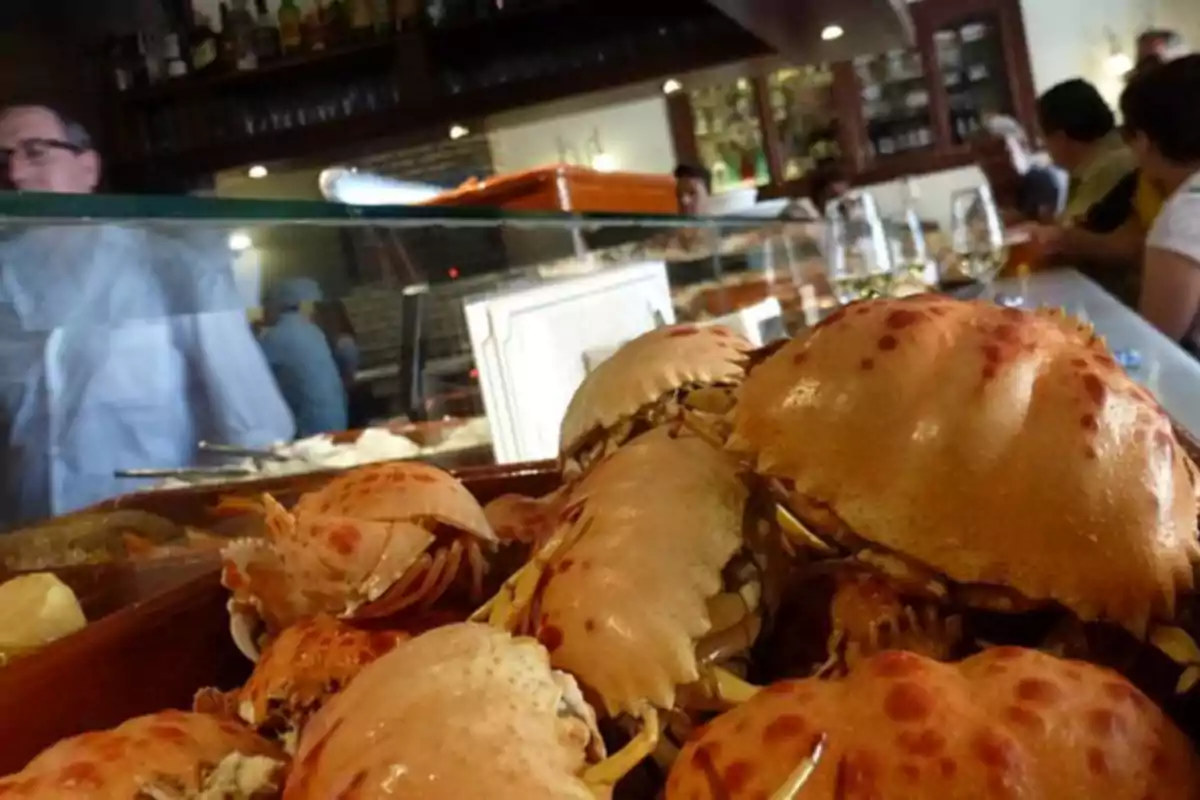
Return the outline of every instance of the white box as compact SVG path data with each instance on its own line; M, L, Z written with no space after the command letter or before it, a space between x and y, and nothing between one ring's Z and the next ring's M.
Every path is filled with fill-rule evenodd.
M623 343L662 324L675 323L665 263L656 261L609 269L540 286L466 300L465 315L498 464L557 457L561 421L571 397L589 370Z

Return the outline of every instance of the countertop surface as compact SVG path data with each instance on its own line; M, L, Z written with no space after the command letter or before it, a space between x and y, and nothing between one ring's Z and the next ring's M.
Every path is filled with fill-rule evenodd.
M1039 273L1023 279L1006 279L995 283L997 296L1022 299L1022 307L1056 306L1090 322L1114 352L1133 351L1141 360L1140 365L1128 368L1130 375L1155 394L1174 419L1194 435L1200 435L1200 363L1138 315L1081 274L1071 270L1058 270L1051 272Z

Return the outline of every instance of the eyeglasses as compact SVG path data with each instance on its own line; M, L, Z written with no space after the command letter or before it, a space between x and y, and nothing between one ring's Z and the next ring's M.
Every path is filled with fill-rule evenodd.
M22 140L16 143L15 147L5 148L0 148L0 167L7 167L15 156L19 155L27 161L35 165L43 163L53 151L64 151L77 155L84 153L86 149L70 142L60 140L36 138Z

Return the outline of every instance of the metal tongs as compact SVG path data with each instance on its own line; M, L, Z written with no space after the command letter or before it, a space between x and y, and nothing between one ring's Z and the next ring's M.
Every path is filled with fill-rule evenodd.
M213 466L195 466L172 468L143 468L114 470L114 476L119 478L142 479L154 479L175 478L183 480L209 478L232 478L249 477L257 474L257 470L249 467L230 465L217 465ZM202 441L198 443L199 451L216 455L240 458L248 458L258 461L287 461L288 457L275 450L254 449L237 446Z

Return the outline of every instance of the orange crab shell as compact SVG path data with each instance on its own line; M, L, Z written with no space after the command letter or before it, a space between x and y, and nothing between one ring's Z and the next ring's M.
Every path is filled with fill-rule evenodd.
M733 461L701 438L659 427L633 440L602 461L575 487L559 524L580 531L579 538L548 567L540 602L537 636L550 651L555 667L568 671L601 696L610 713L634 712L648 701L660 709L674 707L676 689L700 678L695 646L712 628L707 601L722 590L722 571L743 544L743 515L748 492Z
M1189 741L1149 699L1116 673L1087 663L1061 660L1037 651L1003 647L982 653L954 666L896 650L869 659L843 680L803 680L774 685L740 707L714 720L684 748L669 777L665 800L769 797L783 786L824 736L824 751L813 774L796 796L805 800L860 800L864 798L1104 798L1108 800L1194 800L1200 796L1200 762Z
M40 754L19 773L0 779L0 798L46 798L87 800L198 796L207 789L206 797L249 797L279 789L285 758L282 752L235 721L194 713L168 711L133 719L112 730L84 734L57 743ZM232 792L230 780L245 791Z
M561 425L560 438L560 454L569 455L594 431L611 427L631 416L669 392L693 384L721 384L738 382L744 377L746 358L754 346L747 340L724 326L698 326L689 324L658 328L628 342L588 374L571 399Z
M1172 619L1178 595L1193 587L1193 565L1200 564L1196 498L1189 459L1175 440L1169 419L1151 396L1116 365L1103 343L1086 327L1059 314L1024 311L927 295L907 299L863 302L843 308L802 340L792 341L753 370L742 385L731 418L730 449L749 458L758 474L787 483L796 499L825 506L858 538L916 561L962 583L1010 587L1031 601L1058 601L1086 621L1105 619L1141 635L1151 619Z
M196 707L199 712L220 709L239 717L254 729L270 729L288 734L300 731L308 718L364 668L410 637L407 632L359 630L328 616L322 615L299 623L286 629L265 648L248 682L240 689L227 695L215 690L203 690L197 697Z
M508 494L495 498L484 507L484 513L499 538L506 542L517 542L536 548L552 535L559 514L567 499L568 491L565 487L538 499L515 494Z
M430 800L554 798L558 800L593 800L595 796L580 777L590 759L603 758L603 745L595 728L595 718L569 675L552 672L545 649L529 638L515 638L488 625L465 623L438 628L407 642L367 668L313 719L304 733L284 793L285 800L324 800L335 797L419 797Z
M266 495L267 540L237 540L224 550L223 583L234 593L234 613L256 613L275 631L313 614L326 613L345 617L374 616L370 607L399 585L436 596L456 579L459 566L466 558L478 584L485 567L479 543L494 546L498 541L477 501L456 478L434 467L414 462L370 465L342 474L320 490L303 495L291 514ZM439 544L438 525L463 539Z

